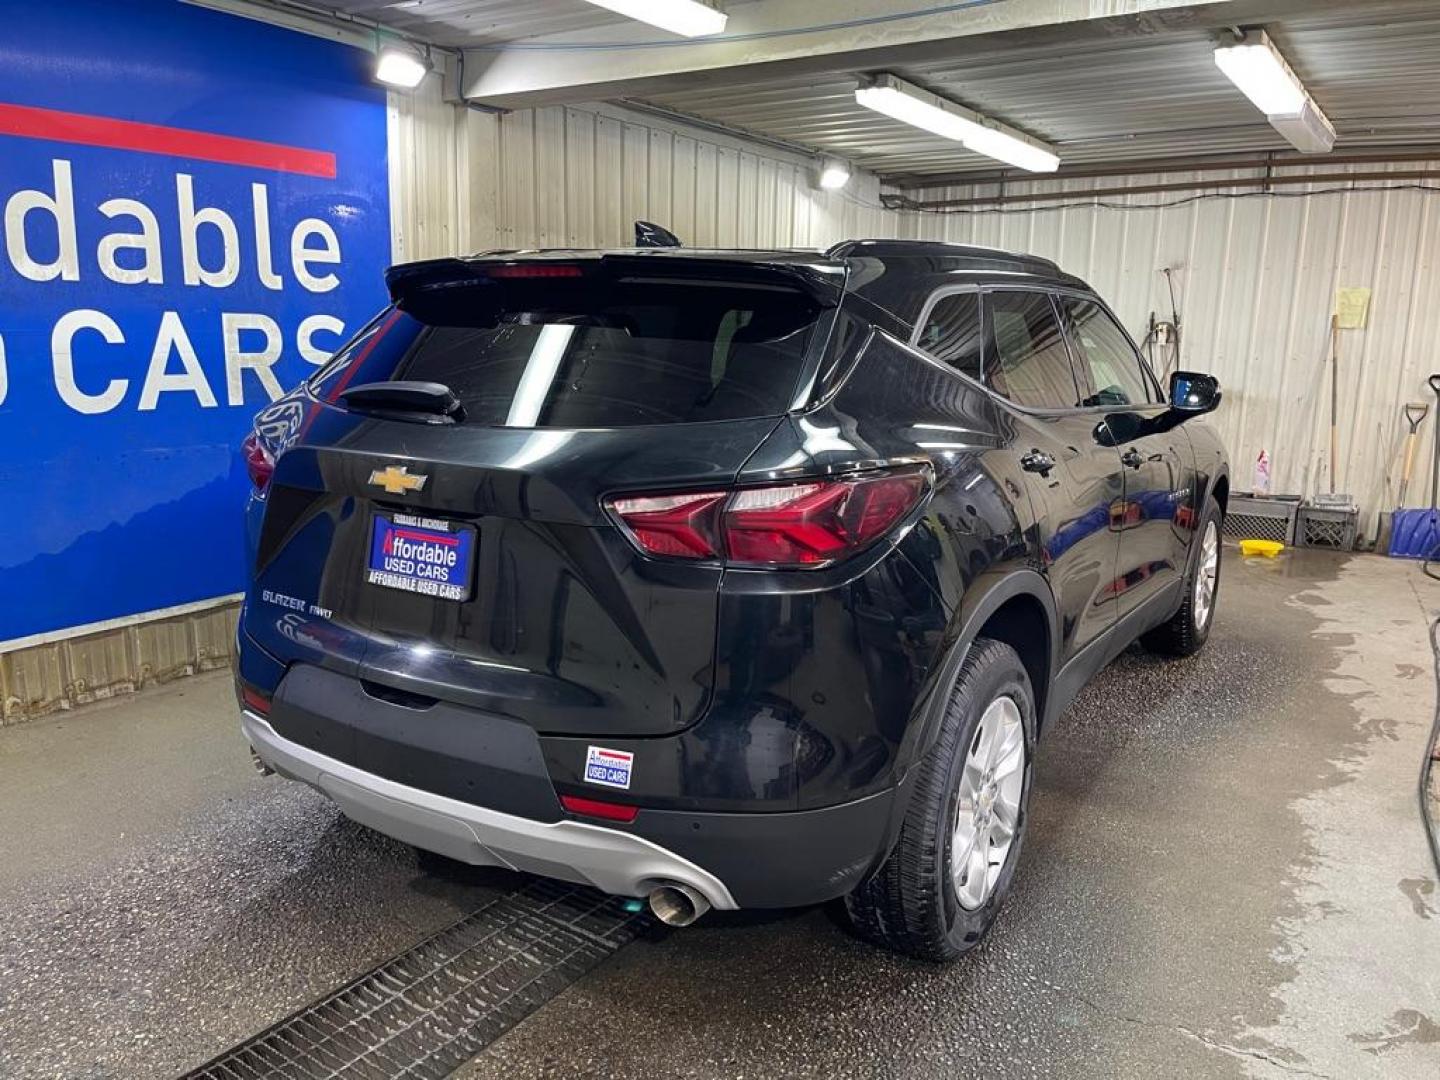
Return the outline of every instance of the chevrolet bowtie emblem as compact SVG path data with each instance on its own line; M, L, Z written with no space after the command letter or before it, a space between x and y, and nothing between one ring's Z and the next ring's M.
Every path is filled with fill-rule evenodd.
M425 474L409 475L407 466L398 466L391 465L382 470L374 470L370 475L368 483L382 487L389 494L403 494L410 491L418 491L422 490L428 478Z

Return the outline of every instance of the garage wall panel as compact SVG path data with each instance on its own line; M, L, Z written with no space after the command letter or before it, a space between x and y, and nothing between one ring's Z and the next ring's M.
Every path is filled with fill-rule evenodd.
M1170 304L1163 267L1173 270L1183 321L1183 365L1219 374L1226 402L1215 418L1230 450L1237 487L1249 487L1255 459L1263 447L1272 459L1273 491L1307 495L1329 490L1329 320L1337 287L1370 287L1373 291L1368 327L1341 333L1338 490L1353 494L1362 507L1362 530L1374 531L1376 512L1395 505L1406 429L1399 410L1404 400L1431 401L1432 410L1407 502L1428 501L1428 447L1435 413L1425 378L1440 367L1440 283L1434 272L1440 241L1435 192L1374 180L1285 187L1272 197L1248 191L1241 198L1144 193L1077 200L1077 204L1020 204L978 213L905 214L898 234L1033 251L1086 278L1109 300L1138 341L1144 338L1151 311L1168 320ZM1011 183L1006 194L1074 190L1096 181ZM1128 186L1223 178L1223 173L1135 176ZM955 187L911 193L918 199L968 198L995 191ZM1394 169L1435 168L1435 164L1407 163Z
M818 190L813 159L718 134L713 135L604 105L488 113L443 103L438 79L431 79L414 95L392 95L390 112L396 259L423 258L496 246L612 246L631 243L633 220L646 218L666 226L691 245L792 246L822 247L852 236L896 236L902 216L880 208L875 178L858 178L845 193Z

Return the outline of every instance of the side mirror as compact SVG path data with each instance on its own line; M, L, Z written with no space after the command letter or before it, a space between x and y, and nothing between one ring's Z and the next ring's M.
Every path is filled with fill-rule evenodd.
M1176 371L1171 374L1169 382L1169 393L1170 409L1188 415L1197 415L1213 411L1220 403L1222 397L1218 381L1214 376L1198 372Z

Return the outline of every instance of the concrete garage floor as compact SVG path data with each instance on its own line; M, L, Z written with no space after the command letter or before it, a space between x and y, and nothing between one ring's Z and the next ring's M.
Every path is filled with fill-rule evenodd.
M1425 624L1440 608L1440 587L1407 563L1305 552L1246 563L1228 550L1217 627L1203 656L1175 665L1130 652L1098 679L1043 742L1031 827L1014 895L988 943L957 966L941 970L886 956L847 937L826 910L710 916L693 928L633 944L498 1041L461 1073L469 1079L543 1076L1232 1076L1433 1077L1440 1073L1440 899L1416 813L1414 783L1435 697ZM509 875L436 864L340 819L318 795L249 772L225 676L208 676L62 718L0 731L0 1076L161 1076L205 1059L514 884Z

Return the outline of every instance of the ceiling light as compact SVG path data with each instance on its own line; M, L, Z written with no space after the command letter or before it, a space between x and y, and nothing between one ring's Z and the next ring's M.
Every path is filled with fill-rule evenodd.
M1237 41L1218 45L1214 51L1215 62L1222 71L1268 119L1272 126L1299 150L1313 153L1326 152L1333 147L1335 139L1333 126L1310 97L1303 84L1263 30L1246 31Z
M1030 172L1055 172L1061 162L1058 155L1029 141L1018 138L996 128L982 127L964 141L968 149Z
M949 139L962 142L978 130L979 125L941 107L904 92L896 86L884 84L859 87L855 92L855 99L859 104L903 122Z
M592 4L686 37L698 37L719 34L726 28L727 15L704 0L588 0Z
M1304 87L1263 31L1249 31L1236 43L1218 45L1214 51L1215 63L1261 112L1267 115L1287 114L1292 115L1299 112L1306 98Z
M375 68L375 79L386 85L402 89L413 89L419 85L431 68L429 62L408 49L388 46L381 49L378 55Z
M1333 149L1336 137L1335 130L1326 116L1308 98L1301 110L1294 115L1273 115L1268 117L1269 123L1296 149L1305 153L1326 153Z
M855 100L861 105L931 133L960 142L972 151L1029 171L1054 172L1061 160L1051 147L985 116L890 75L879 75L869 84L855 90Z
M822 164L819 179L820 187L829 190L836 190L846 187L851 177L851 170L848 164L837 159L825 159Z

